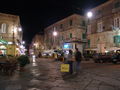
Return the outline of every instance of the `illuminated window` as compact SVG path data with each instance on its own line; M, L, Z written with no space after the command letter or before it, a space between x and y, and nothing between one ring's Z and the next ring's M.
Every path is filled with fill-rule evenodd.
M1 27L1 33L6 33L6 28L7 28L5 23L3 23Z

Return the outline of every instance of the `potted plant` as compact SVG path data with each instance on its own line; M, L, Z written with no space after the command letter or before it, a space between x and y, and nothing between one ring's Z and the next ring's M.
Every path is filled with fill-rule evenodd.
M30 63L30 61L28 57L29 56L23 55L22 55L17 58L17 59L20 66L20 71L23 71L25 66Z

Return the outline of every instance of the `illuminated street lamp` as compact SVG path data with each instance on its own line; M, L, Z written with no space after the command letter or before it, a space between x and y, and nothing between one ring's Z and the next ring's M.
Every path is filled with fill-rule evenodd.
M58 33L55 31L53 32L53 36L57 36Z
M94 15L93 14L90 10L87 14L87 17L90 18Z
M22 41L22 44L25 44L25 41Z
M85 32L87 36L89 28L90 28L92 27L88 24L90 24L90 20L88 19L91 19L93 17L93 13L90 11L86 13L86 32ZM86 48L86 43L85 46ZM86 39L87 39L87 38L86 37Z
M12 31L13 31L13 44L15 44L15 39L14 41L15 37L15 33L17 32L17 28L15 26Z
M20 28L19 26L18 31L20 31L21 33L22 29L21 26Z
M56 46L55 43L56 45L55 41L55 37L59 34L55 31L55 27L53 32L54 40L54 46Z

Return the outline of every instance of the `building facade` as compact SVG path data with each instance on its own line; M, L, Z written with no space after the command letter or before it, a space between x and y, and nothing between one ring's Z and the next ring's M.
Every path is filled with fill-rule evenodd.
M87 46L86 48L92 50L96 50L96 52L100 53L104 53L111 50L115 50L120 48L120 0L109 0L109 1L94 8L90 10L93 14L92 18L90 19L89 20L87 31L87 37L88 41Z
M41 53L44 49L44 36L39 34L36 34L32 40L32 42L29 49L31 55L32 54L38 55L40 51Z
M20 54L21 50L20 52L20 45L22 41L22 32L20 22L19 16L8 14L0 13L0 54L14 55L13 56Z
M51 25L44 29L46 30L44 30L45 36L45 49L72 49L74 52L75 48L79 48L79 49L82 53L85 47L86 39L86 32L85 19L84 17L77 14L73 14L73 15L67 17ZM55 35L53 35L54 32L58 33Z

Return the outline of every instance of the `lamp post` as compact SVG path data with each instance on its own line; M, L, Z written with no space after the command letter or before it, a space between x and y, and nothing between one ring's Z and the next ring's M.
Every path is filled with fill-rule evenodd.
M54 45L52 45L56 47L55 38L58 34L55 30L55 28L53 32L54 41Z
M90 30L91 27L90 26L88 26L90 23L89 19L93 17L93 13L91 11L87 12L86 17L87 18L87 21L86 21L86 36L88 34L88 30ZM85 47L87 47L85 46ZM88 46L88 45L87 45ZM87 48L88 48L88 47Z
M15 26L13 26L13 31L12 29L13 37L13 45L14 49L13 47L14 51L14 56L16 52L16 50L15 52L16 48L16 45L15 38L18 34L18 30L20 32L22 32L22 28ZM16 34L17 34L17 35L16 36Z
M13 26L13 31L12 29L13 35L13 54L15 57L15 33L17 32L17 28Z

